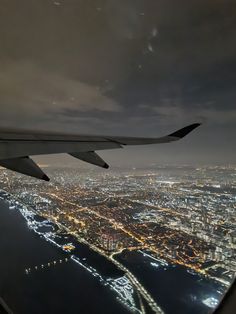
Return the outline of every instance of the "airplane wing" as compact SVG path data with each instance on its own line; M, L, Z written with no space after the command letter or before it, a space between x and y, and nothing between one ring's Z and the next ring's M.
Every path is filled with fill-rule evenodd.
M89 163L105 168L109 167L107 163L94 151L110 149L121 148L127 145L141 145L167 143L179 140L185 136L200 125L198 122L185 127L175 132L163 137L155 138L130 137L108 136L76 135L62 134L58 133L42 132L3 130L0 129L0 165L11 170L44 180L49 181L49 179L43 171L39 167L29 156L35 155L48 154L67 153L74 157Z

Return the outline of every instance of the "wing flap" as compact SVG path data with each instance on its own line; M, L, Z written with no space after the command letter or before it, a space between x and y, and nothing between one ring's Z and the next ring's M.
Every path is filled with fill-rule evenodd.
M41 169L33 160L28 157L23 157L19 158L15 158L11 159L0 160L0 165L4 167L5 168L27 175L40 179L47 181L49 181L49 179L47 176Z
M93 164L100 167L105 168L109 168L109 165L97 154L93 151L89 151L91 152L84 152L70 153L68 154L76 158L91 164Z
M87 142L81 141L71 141L57 140L43 141L41 140L37 141L27 140L29 141L23 140L0 141L0 159L7 159L25 156L47 154L55 154L73 152L83 152L99 150L113 149L122 147L121 144L114 142L105 140L103 141L92 142L86 141Z

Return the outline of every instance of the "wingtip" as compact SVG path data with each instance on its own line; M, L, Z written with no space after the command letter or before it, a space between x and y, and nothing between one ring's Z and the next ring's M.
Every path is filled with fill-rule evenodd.
M108 169L109 167L109 166L106 162L103 167L103 168Z
M192 124L187 126L169 135L169 136L174 137L182 138L184 137L191 132L196 128L200 126L202 124L200 123L194 123Z
M47 182L51 180L50 179L45 173L42 178L42 180L47 181Z

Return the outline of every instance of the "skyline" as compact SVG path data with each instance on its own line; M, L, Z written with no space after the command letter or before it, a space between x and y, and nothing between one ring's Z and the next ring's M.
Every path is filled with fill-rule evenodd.
M113 167L119 164L123 166L142 166L146 164L159 163L183 164L188 163L212 164L217 163L234 163L236 154L234 142L236 112L235 108L236 54L236 23L234 19L236 6L233 1L174 1L118 1L96 1L96 3L79 1L14 1L9 2L5 1L1 2L0 18L1 22L0 35L1 44L0 59L0 92L1 114L0 122L2 127L24 128L94 134L141 136L159 136L164 135L193 122L203 122L202 126L187 138L179 142L168 145L136 148L100 153ZM49 158L36 157L41 161L50 161L59 159L72 164L74 159L54 156Z

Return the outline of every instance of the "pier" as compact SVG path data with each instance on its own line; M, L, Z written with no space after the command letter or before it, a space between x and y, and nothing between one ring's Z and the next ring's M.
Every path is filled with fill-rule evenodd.
M25 274L27 275L31 274L31 273L36 271L45 270L58 265L64 263L68 262L71 259L69 258L62 258L64 259L55 260L48 262L48 263L36 265L31 267L25 268Z

